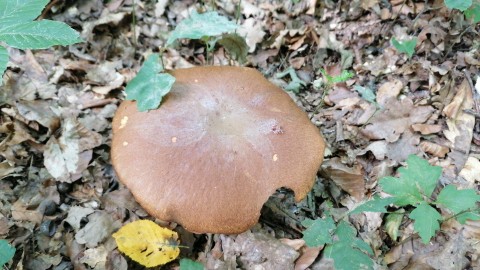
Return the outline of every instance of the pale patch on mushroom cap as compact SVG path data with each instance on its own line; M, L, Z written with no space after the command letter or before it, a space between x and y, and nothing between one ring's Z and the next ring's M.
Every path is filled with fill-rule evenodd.
M319 167L323 159L324 145L323 139L318 130L285 92L266 80L258 71L249 68L231 67L197 67L171 71L176 80L170 93L166 96L159 109L146 112L137 111L135 102L125 100L119 108L113 121L112 162L120 180L129 188L137 200L151 215L163 220L178 222L190 231L200 233L238 233L246 230L258 221L261 207L272 193L282 186L294 190L296 200L302 199L312 187ZM121 120L128 116L128 122Z

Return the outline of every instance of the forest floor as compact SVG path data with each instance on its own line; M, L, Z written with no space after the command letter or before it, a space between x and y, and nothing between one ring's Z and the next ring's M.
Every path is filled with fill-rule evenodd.
M111 235L123 225L138 219L153 219L136 203L128 189L118 182L110 162L111 120L119 104L125 97L123 88L137 73L146 56L161 49L173 28L193 11L215 10L240 25L238 33L246 38L249 49L246 66L256 68L274 83L284 88L292 82L302 81L304 86L288 93L323 133L327 144L325 159L313 191L305 201L295 204L290 193L282 190L273 195L264 208L260 221L253 229L238 235L199 235L190 233L173 223L161 223L180 233L182 248L181 257L200 262L208 269L333 269L334 262L325 254L323 247L307 247L302 237L302 220L323 217L327 209L337 223L341 217L356 229L356 237L369 245L373 252L370 256L376 269L480 269L480 221L471 221L461 224L454 219L445 220L429 243L425 245L414 229L414 222L406 215L392 228L386 226L386 213L366 212L345 217L345 213L376 194L383 194L377 183L383 176L392 176L412 153L443 169L438 187L453 184L458 188L479 190L480 174L480 60L478 27L468 22L461 11L447 9L441 1L404 1L400 0L336 1L299 0L295 1L242 0L239 17L235 15L237 1L139 1L55 0L49 4L41 17L65 22L81 33L84 42L69 46L33 51L9 50L11 58L0 93L0 239L5 239L16 248L15 256L6 267L12 269L144 269L119 251ZM206 65L205 45L197 40L184 40L164 50L162 57L166 70ZM411 35L418 38L413 57L398 51L392 44L392 38L403 40ZM213 52L213 65L236 65L219 45ZM322 70L331 77L339 76L343 70L354 74L344 82L328 84ZM177 269L180 263L176 260L157 269ZM288 69L298 76L277 76ZM394 231L399 235L395 240L391 238Z

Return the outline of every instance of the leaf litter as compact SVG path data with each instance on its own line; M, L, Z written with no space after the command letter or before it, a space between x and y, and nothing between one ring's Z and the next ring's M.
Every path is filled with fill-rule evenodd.
M248 45L247 65L255 67L279 85L290 85L292 77L275 77L290 67L306 85L297 93L289 93L322 131L329 146L325 162L311 198L297 206L283 189L275 194L274 219L267 216L255 227L241 235L195 235L181 230L180 226L156 221L164 226L179 231L182 244L192 248L183 250L181 255L202 263L209 269L239 268L244 269L327 269L335 264L322 247L311 249L304 243L282 242L278 239L300 240L304 231L300 220L318 218L325 209L325 199L329 198L339 209L333 216L340 216L376 192L379 179L391 175L412 153L424 156L430 164L442 167L441 186L453 185L459 190L470 188L478 189L480 149L479 96L474 75L479 73L479 55L474 46L475 34L460 18L461 14L444 8L428 9L444 2L415 3L400 1L364 1L359 5L343 2L339 5L325 1L245 1L240 10L237 33L245 38ZM205 6L185 1L134 2L130 0L89 1L53 1L43 16L70 24L82 33L85 43L32 52L9 49L10 59L0 95L0 236L16 249L15 257L7 263L13 269L143 269L120 253L111 235L123 225L148 216L124 187L118 184L109 161L110 123L119 101L125 98L122 91L139 70L145 56L166 44L169 32L197 8L201 11ZM414 233L414 222L406 220L387 230L399 232L397 242L385 234L380 213L365 212L354 215L350 221L373 250L377 267L395 269L411 268L480 267L480 226L477 221L467 220L463 226L453 219L441 224L440 232L426 246ZM162 59L166 69L205 64L204 51L196 40L181 40L178 45L165 51ZM355 76L345 83L333 85L326 96L323 88L315 88L313 82L321 78L320 69L354 70ZM415 29L421 29L412 58L396 50L390 42L392 36L402 41ZM236 6L230 1L217 1L218 12L234 22ZM217 48L213 53L213 64L226 64L232 61L223 49ZM369 89L368 96L361 95L354 89ZM179 263L174 261L163 268L174 269ZM414 18L415 28L408 26ZM323 103L321 110L314 110Z

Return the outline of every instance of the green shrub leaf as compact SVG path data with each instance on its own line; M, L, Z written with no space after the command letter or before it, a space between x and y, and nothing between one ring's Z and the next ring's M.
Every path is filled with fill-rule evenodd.
M339 240L330 245L327 245L324 251L324 257L334 259L335 269L339 270L360 269L373 269L373 262L367 253L373 255L373 251L370 246L361 239L356 237L356 230L351 225L344 221L341 221L338 225L335 234Z
M453 185L448 185L443 188L437 198L436 203L440 204L450 210L452 213L457 214L468 209L472 209L476 206L476 202L480 201L480 195L477 194L475 190L471 189L459 190Z
M185 258L180 260L180 270L203 270L204 268L204 267L201 263L193 261L194 260L186 259Z
M439 222L442 218L438 211L426 203L422 203L410 213L409 217L414 220L414 228L419 234L422 240L425 244L429 242L431 238L435 235L436 230L440 229Z
M472 0L445 0L444 2L447 7L451 9L458 9L462 11L464 11L468 9L472 4Z
M232 58L237 61L241 64L245 63L248 60L246 59L248 52L249 48L244 38L239 35L235 33L231 33L233 34L227 34L223 35L221 39L217 42L223 46Z
M36 18L40 15L43 9L50 0L0 0L0 28L4 28L11 25L34 20Z
M475 24L479 22L480 22L480 3L476 2L474 4L464 12L465 15L468 20L471 20L471 23Z
M3 74L7 67L8 61L9 61L9 57L8 52L6 48L2 46L0 46L0 74ZM0 80L0 87L2 84L3 80Z
M398 51L402 53L406 53L410 59L413 56L417 42L417 38L415 37L411 38L410 40L398 41L394 36L391 40L393 45Z
M1 241L0 239L0 268L2 267L12 259L15 253L16 249L10 245L7 241L2 239Z
M160 58L159 54L151 54L146 60L136 76L127 85L125 90L127 95L127 100L137 100L137 109L140 111L145 111L158 108L162 99L171 89L176 79L172 75L165 73L161 73L164 69L160 62Z
M315 220L305 219L301 224L308 228L303 232L303 238L307 246L312 247L317 247L332 242L332 236L335 229L335 223L332 218L329 216L323 219L320 218Z
M78 33L67 25L61 22L45 20L34 21L17 24L12 25L6 28L0 29L0 40L4 41L11 46L20 49L42 49L57 45L67 45L83 41L80 38Z
M217 36L221 35L225 33L230 33L234 31L238 26L233 22L213 11L200 14L196 12L192 12L191 16L187 18L182 21L176 26L175 30L171 32L166 44L170 45L177 39L187 38L190 39L200 39L204 37L208 37Z
M406 159L407 167L402 167L398 169L400 176L399 178L391 177L384 177L380 179L379 183L384 191L396 197L395 204L399 206L414 205L424 201L424 196L429 199L435 188L442 171L440 166L432 166L425 160L420 158L415 155L411 155Z
M394 203L397 199L393 197L381 198L377 196L374 196L374 198L360 205L350 212L350 214L353 214L365 212L380 212L385 213L388 211L384 208L387 206Z

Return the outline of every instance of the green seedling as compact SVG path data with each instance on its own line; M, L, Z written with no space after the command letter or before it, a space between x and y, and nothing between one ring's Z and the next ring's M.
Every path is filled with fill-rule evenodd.
M140 111L146 111L158 108L163 97L168 93L169 93L175 81L174 77L168 73L164 73L164 68L160 60L159 54L152 54L146 60L136 76L127 84L126 89L127 100L137 100L137 109Z
M323 256L334 260L335 269L341 270L354 269L373 269L373 262L370 256L373 256L373 251L369 245L360 238L356 237L357 233L354 227L346 221L341 221L336 225L329 213L326 213L326 217L313 220L307 219L301 223L307 228L303 233L303 238L307 246L314 247L325 245Z
M6 264L12 259L15 253L16 249L10 245L7 241L2 239L1 241L0 239L0 268L5 266L4 265Z
M392 204L397 207L411 206L415 209L409 213L409 218L414 220L414 229L420 236L424 243L428 243L440 227L440 223L445 220L436 208L443 208L452 214L450 218L454 218L461 223L464 224L467 219L476 220L480 220L480 215L479 210L475 204L480 201L480 195L475 190L471 189L458 190L454 185L446 185L439 193L435 200L433 194L442 172L441 167L436 166L432 166L425 160L411 154L406 161L407 167L398 168L399 178L388 176L380 179L379 184L382 189L393 197L384 198L374 197L374 199L366 202L355 209L350 213L357 213L366 211L375 212L387 212L385 207Z
M408 40L398 41L394 36L391 40L391 41L393 45L396 49L397 50L402 53L406 53L410 59L413 56L417 42L417 38L415 37L413 37Z

